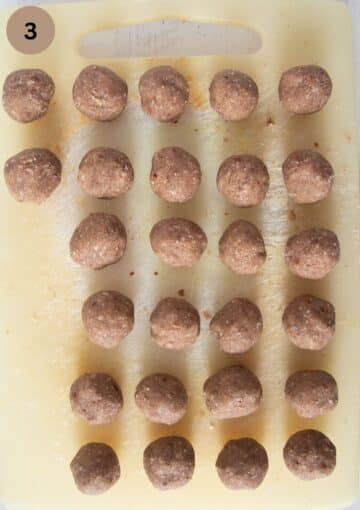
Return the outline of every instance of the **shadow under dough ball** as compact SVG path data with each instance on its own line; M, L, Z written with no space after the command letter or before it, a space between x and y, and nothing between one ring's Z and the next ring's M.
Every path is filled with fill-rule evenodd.
M257 105L259 97L258 87L251 77L238 71L229 69L218 72L214 77L209 88L210 96L210 103L212 108L221 116L226 120L233 121L241 120L247 118L255 109Z
M229 489L235 490L248 489L256 489L262 482L268 470L269 463L266 451L262 445L252 438L240 438L242 439L231 440L227 442L218 456L216 463L216 467L219 477L224 485Z
M152 167L150 175L150 182L152 189L159 197L168 202L177 203L184 203L191 199L199 187L201 180L201 170L198 161L190 154L184 150L178 147L166 147L155 153L152 160Z
M259 407L262 396L262 388L257 376L241 364L224 368L208 378L205 382L203 388L203 392L206 405L210 413L217 419L229 419L241 417L248 415L256 411Z
M332 91L332 82L330 77L324 69L318 66L313 65L295 66L283 73L279 86L279 98L286 110L291 113L298 114L307 114L316 112L320 110L325 106L329 99Z
M85 302L82 308L82 319L87 335L92 342L104 348L112 348L117 347L126 336L132 331L134 324L134 306L131 300L117 291L100 291L90 296Z
M335 233L329 230L322 228L313 228L301 232L289 238L286 245L285 252L285 260L290 270L295 274L303 278L318 280L324 277L336 266L340 258L340 247L338 239Z
M161 347L174 350L181 350L193 344L196 340L200 331L200 317L198 311L190 303L183 299L170 297L162 300L157 304L150 317L151 329L151 339Z
M334 179L334 172L330 164L322 155L315 151L309 150L297 150L290 154L284 163L282 168L284 180L288 193L293 200L299 204L306 204L315 203L325 199L331 190Z
M92 120L99 121L111 121L118 117L124 109L127 103L128 89L126 82L110 69L102 66L90 65L82 70L76 79L73 86L73 99L75 107L83 114Z
M162 490L169 490L176 489L183 486L189 482L193 475L195 464L195 452L190 442L183 437L171 436L162 437L150 443L144 451L143 458L143 463L145 471L149 479L155 488Z
M301 295L288 304L284 312L282 319L283 326L287 335L293 344L302 349L319 350L325 347L334 336L336 318L334 306L330 303L317 297L310 295Z
M101 425L111 423L116 417L123 406L123 397L120 389L112 377L104 373L87 373L82 375L73 382L70 391L70 401L72 409L75 415L92 425Z
M126 230L118 218L114 215L103 213L92 213L81 222L75 230L70 241L70 253L74 262L80 265L93 269L101 269L117 262L123 257L126 248L127 238Z
M189 220L181 218L170 218L162 220L155 224L150 233L150 240L151 246L154 252L163 262L174 267L192 267L200 258L207 246L207 237L201 228L196 224Z
M138 407L150 421L167 425L173 425L183 418L187 409L188 399L186 391L180 380L170 375L166 374L156 373L146 377L137 385L135 393L135 401Z
M264 242L260 231L252 224L244 220L237 220L228 226L219 241L219 255L221 260L229 269L238 274L244 275L255 274L262 266L266 259L266 252Z
M105 199L113 199L129 191L133 184L134 180L134 172L130 161L126 154L114 149L105 147L99 147L88 152L82 160L79 166L78 177L78 181L86 193L96 198Z
M61 174L62 172L61 163L55 154L45 149L34 148L32 149L27 149L17 154L6 161L4 169L5 182L11 195L19 202L28 202L41 203L48 199L61 182Z
M103 443L88 443L82 446L70 464L70 468L72 472L75 483L78 489L85 494L92 495L98 495L108 490L117 482L120 477L120 467L117 455L111 447Z
M336 448L329 438L319 431L310 429L302 430L292 435L288 440L284 448L283 453L284 460L287 467L294 475L303 480L312 480L327 477L332 473L336 465Z
M162 66L154 67L145 72L141 77L139 81L139 91L141 99L141 105L144 112L156 120L163 122L172 122L177 120L182 115L189 100L189 87L187 82L183 75L171 66L164 65Z

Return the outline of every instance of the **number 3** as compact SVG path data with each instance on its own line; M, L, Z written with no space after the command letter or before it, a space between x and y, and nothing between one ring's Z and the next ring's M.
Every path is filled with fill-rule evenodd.
M36 39L37 35L36 28L37 28L35 23L31 22L29 22L25 24L25 26L28 30L27 33L23 36L28 40L32 40Z

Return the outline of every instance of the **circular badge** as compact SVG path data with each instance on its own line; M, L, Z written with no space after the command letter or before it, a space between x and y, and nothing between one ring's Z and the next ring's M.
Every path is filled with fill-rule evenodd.
M21 8L14 12L7 22L7 37L12 46L18 51L25 54L34 54L39 53L47 49L52 42L55 34L55 26L53 20L47 12L41 8L33 6Z

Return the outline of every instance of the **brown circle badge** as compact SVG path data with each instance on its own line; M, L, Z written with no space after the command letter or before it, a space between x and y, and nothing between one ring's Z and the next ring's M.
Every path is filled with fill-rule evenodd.
M10 43L16 50L25 54L34 54L39 53L47 49L53 40L55 33L55 26L53 20L47 12L41 8L33 6L21 8L14 12L9 19L7 25L7 36Z

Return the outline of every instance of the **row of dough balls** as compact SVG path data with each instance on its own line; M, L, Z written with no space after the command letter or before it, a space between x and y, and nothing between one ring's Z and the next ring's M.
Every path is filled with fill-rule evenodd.
M75 107L84 115L95 121L110 121L116 119L123 111L127 103L128 87L125 81L111 70L103 66L91 65L81 71L73 86L73 99ZM189 86L184 76L171 66L164 65L151 68L142 75L139 82L139 90L142 108L146 114L161 122L174 122L182 115L189 100ZM12 73L6 78L3 88L3 104L6 111L12 118L20 122L30 122L38 119L46 114L55 91L55 86L51 77L40 69L22 69ZM293 67L282 74L279 86L279 97L286 110L291 113L302 114L317 112L325 106L332 92L332 82L327 72L320 67L311 65ZM209 99L211 107L226 120L237 121L247 118L256 108L259 97L258 87L251 77L237 70L228 69L219 72L214 76L209 89Z

